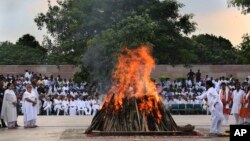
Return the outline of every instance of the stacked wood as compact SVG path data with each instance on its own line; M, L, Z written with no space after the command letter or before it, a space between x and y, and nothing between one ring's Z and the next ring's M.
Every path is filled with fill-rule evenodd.
M177 125L173 119L170 113L165 107L161 101L158 101L158 103L155 99L152 104L156 105L155 110L151 110L151 112L145 111L147 110L140 111L139 106L142 102L145 102L145 100L151 100L153 99L145 95L142 99L142 97L138 98L134 97L128 98L124 98L121 106L122 107L117 110L114 106L114 94L111 100L109 102L105 102L102 107L93 118L92 122L88 129L84 132L86 133L90 133L94 130L109 132L117 132L124 131L122 132L140 131L144 132L157 131L179 131L179 129ZM157 112L158 109L158 114Z
M164 132L162 131L171 132L179 132L180 128L177 126L170 113L165 107L160 99L154 83L150 80L151 72L155 65L154 60L151 55L150 50L151 46L143 45L133 50L124 47L124 49L119 56L115 71L112 73L113 84L110 89L107 93L107 97L104 101L102 108L97 113L94 117L90 126L86 131L86 133L90 133L93 131L100 131L113 133L116 132L120 133L125 132L129 133L130 132ZM186 126L182 131L185 131L190 127Z

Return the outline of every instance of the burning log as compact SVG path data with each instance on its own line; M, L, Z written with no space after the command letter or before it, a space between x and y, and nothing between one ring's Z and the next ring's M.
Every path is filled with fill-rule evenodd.
M157 112L153 111L147 114L146 111L139 111L137 107L140 105L141 100L138 100L138 98L133 97L127 101L130 101L123 104L125 105L122 105L122 109L117 110L119 111L114 112L115 110L114 106L109 106L115 104L113 103L104 103L104 104L101 110L97 112L92 121L91 125L86 131L86 133L91 133L92 130L107 131L111 132L120 131L142 131L146 132L153 131L179 131L179 129L177 125L173 119L170 113L166 108L165 110L163 103L159 102L157 103L160 111L161 116L162 115L161 119L157 119L159 118L157 114Z
M188 128L185 128L185 130L181 130L177 125L172 117L170 113L165 107L163 103L156 90L155 84L151 81L150 76L152 70L154 66L154 61L150 54L148 47L143 46L135 50L131 50L125 49L118 59L118 63L116 67L116 71L112 74L115 81L111 88L108 92L107 97L104 102L101 108L94 117L91 124L85 133L90 133L94 131L111 132L109 133L134 132L138 133L141 132L162 132L164 131L177 133L181 131L187 131Z

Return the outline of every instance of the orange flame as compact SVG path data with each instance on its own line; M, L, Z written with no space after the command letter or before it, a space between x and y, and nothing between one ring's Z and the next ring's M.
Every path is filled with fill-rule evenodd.
M118 62L115 71L112 76L114 80L114 82L111 88L108 92L108 97L104 99L107 102L111 100L114 96L114 109L117 110L122 109L124 99L128 99L134 97L135 97L141 101L138 107L139 111L148 114L151 112L156 112L158 117L157 116L158 122L162 116L159 110L158 105L159 100L160 102L160 98L158 95L155 84L151 80L150 75L152 70L155 66L155 62L151 55L150 46L143 45L138 48L133 50L129 50L128 48L124 48L121 54L118 58Z

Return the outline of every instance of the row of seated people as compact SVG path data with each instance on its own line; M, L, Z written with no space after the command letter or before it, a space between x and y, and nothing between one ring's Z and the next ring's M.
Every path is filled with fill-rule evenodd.
M99 105L95 99L88 99L84 100L79 98L67 97L57 96L56 98L52 99L48 96L44 99L44 101L39 104L40 110L39 110L41 115L82 115L95 115L100 106Z
M194 97L188 96L178 95L180 96L172 96L164 97L163 101L165 105L170 111L173 114L194 114L192 113L201 114L205 114L205 113L209 114L208 112L208 108L206 103L207 102L203 100L199 100Z
M210 114L207 105L203 104L172 104L171 106L170 104L168 108L172 114Z

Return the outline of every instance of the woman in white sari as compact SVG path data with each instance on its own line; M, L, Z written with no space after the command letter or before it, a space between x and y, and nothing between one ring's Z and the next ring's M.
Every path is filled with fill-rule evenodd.
M38 127L33 123L35 123L34 121L36 120L37 116L36 108L37 100L36 96L33 92L32 94L32 87L31 85L27 85L26 88L26 90L23 95L23 102L24 118L24 128L33 128Z
M8 124L8 129L16 129L15 122L16 124L17 118L17 107L16 109L17 99L15 93L13 90L14 86L12 83L8 83L7 86L7 90L5 90L4 94L3 103L2 107L1 116Z

